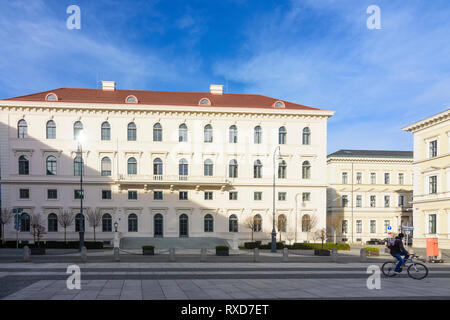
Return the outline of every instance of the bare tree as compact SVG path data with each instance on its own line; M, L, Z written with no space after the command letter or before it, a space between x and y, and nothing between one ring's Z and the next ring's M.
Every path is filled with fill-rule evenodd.
M310 233L312 233L317 226L318 224L318 217L315 213L311 213L313 214L309 215L308 214L309 218L305 218L306 214L302 219L302 231L306 232L307 234L307 242L309 242L309 237Z
M244 222L244 225L250 229L251 231L251 241L253 242L254 229L255 225L254 217L248 216Z
M286 216L282 215L280 216L279 217L277 223L278 230L280 237L280 243L282 240L281 235L282 237L282 232L285 232L287 224Z
M37 240L38 248L40 245L40 240L46 232L46 229L44 225L44 220L41 214L37 213L38 214L32 214L30 218L31 235L32 233L35 244Z
M58 214L58 222L60 226L64 228L64 240L66 244L67 242L66 233L66 229L72 225L74 221L75 216L74 215L70 210L63 210L65 211L60 211Z
M320 239L322 244L322 248L323 250L324 243L328 238L328 234L326 228L324 228L315 232L315 239Z
M337 232L342 226L343 219L343 215L332 215L328 220L328 227L332 229L333 235L333 240L335 244L337 241Z
M9 222L13 216L13 213L11 209L7 209L5 208L0 210L0 220L1 228L2 240L2 244L6 243L5 242L5 230L4 226L9 223Z
M94 242L96 242L96 228L101 224L102 218L102 214L99 209L97 209L94 211L88 208L86 210L86 214L87 220L90 226L93 227L94 233Z

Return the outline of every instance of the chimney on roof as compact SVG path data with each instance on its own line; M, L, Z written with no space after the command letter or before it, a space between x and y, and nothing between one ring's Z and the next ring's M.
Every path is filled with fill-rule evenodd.
M211 94L222 95L223 93L223 85L216 85L212 84L211 86L210 84L210 92Z
M116 85L115 81L102 81L102 87L103 91L115 91L116 87Z

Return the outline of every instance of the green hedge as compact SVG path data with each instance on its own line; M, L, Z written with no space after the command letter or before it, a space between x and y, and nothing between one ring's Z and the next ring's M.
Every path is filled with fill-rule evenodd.
M154 246L150 245L145 245L141 247L143 248L141 249L146 250L154 250Z
M367 247L363 249L365 249L368 253L368 251L375 252L379 252L379 248Z
M79 241L68 241L67 243L63 241L42 241L39 246L48 249L79 249ZM88 249L103 249L103 242L84 241L84 246ZM16 248L16 241L6 241L4 245L0 247L7 248ZM24 248L22 247L27 246L30 248L38 247L37 244L29 244L19 243L19 248Z
M322 244L320 243L295 243L292 245L287 245L288 248L292 250L293 249L307 250L322 249ZM330 249L345 250L350 250L350 245L345 243L324 243L323 245L323 249L332 250Z
M271 248L271 242L270 242L266 244L261 244L261 242L260 241L256 241L254 242L245 242L244 245L245 249L251 249L258 248L262 250L270 250ZM283 249L285 246L286 245L282 242L277 242L276 244L276 248L279 249Z
M229 247L227 246L216 246L216 250L229 250Z

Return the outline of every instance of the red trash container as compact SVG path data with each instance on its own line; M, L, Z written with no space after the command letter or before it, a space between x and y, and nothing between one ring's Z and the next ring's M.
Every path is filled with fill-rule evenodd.
M430 257L435 257L439 256L438 239L439 238L427 238L426 240L427 256Z

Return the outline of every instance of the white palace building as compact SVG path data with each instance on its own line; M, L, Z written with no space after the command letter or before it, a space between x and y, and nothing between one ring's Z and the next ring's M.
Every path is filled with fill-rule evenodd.
M305 106L260 95L223 93L221 85L212 85L207 93L118 90L114 81L103 81L102 89L85 89L63 88L0 101L0 134L1 206L19 212L21 220L19 239L31 241L30 218L40 214L47 230L43 240L63 240L64 230L58 220L61 212L72 212L76 219L66 228L68 240L77 240L79 230L85 222L85 241L93 241L94 227L80 216L80 176L83 171L83 213L101 217L95 231L97 240L108 241L113 240L116 221L121 239L138 239L143 243L147 240L161 238L226 240L238 239L239 243L252 239L270 242L274 207L277 240L304 242L309 236L308 221L316 221L315 229L325 228L327 211L327 120L334 112ZM13 221L5 226L5 239L16 240L16 232Z

